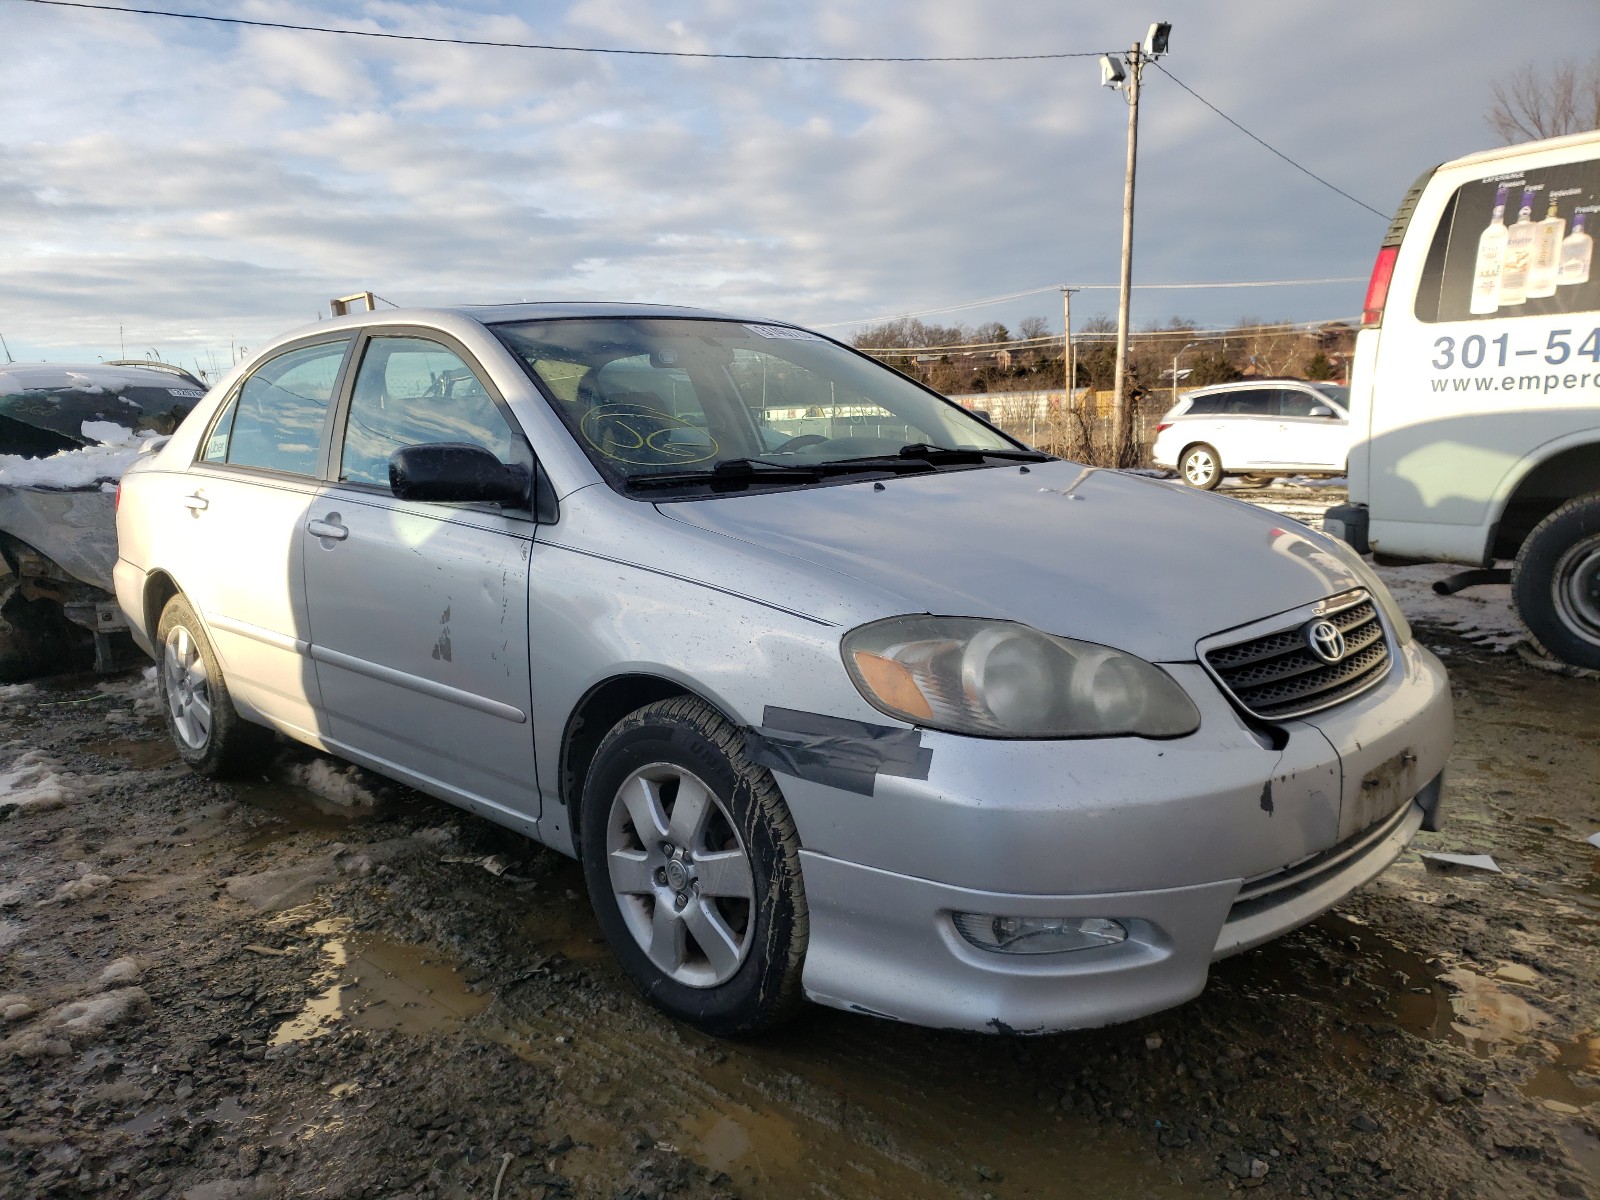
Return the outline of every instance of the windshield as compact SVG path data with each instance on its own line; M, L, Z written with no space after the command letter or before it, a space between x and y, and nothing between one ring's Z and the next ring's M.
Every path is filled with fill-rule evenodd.
M935 469L929 464L980 466L988 454L1036 456L953 405L880 364L815 335L790 327L724 321L659 318L597 318L513 323L494 327L501 340L526 364L583 450L613 485L630 489L735 480L793 485L846 473L856 463Z

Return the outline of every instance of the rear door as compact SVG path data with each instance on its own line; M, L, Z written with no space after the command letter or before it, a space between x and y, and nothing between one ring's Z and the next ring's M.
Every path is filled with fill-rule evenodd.
M537 818L527 636L528 565L535 526L531 513L491 505L402 502L388 488L388 455L404 445L464 441L486 447L504 462L532 466L531 453L486 374L461 347L433 331L383 328L362 339L330 464L331 481L318 493L301 530L313 656L330 734L350 756L400 774L472 808Z
M1234 470L1274 462L1276 426L1276 390L1269 388L1239 388L1222 394L1223 400L1218 419L1215 445L1227 470Z
M308 655L309 632L303 589L303 528L310 503L317 491L329 409L351 341L349 335L291 347L264 362L246 377L219 411L179 492L163 500L188 511L166 557L181 588L204 620L240 707L316 739L319 729L316 684Z
M1284 465L1327 471L1342 471L1348 450L1349 434L1347 418L1330 399L1308 389L1284 388L1279 390L1278 422L1275 449Z

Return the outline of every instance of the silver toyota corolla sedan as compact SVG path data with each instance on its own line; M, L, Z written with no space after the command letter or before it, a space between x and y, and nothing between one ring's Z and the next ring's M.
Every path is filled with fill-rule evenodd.
M1369 568L1344 545L1267 512L1166 482L1085 467L1027 449L950 402L841 344L791 325L654 305L534 304L350 315L289 334L215 387L171 439L126 474L120 490L117 594L138 640L157 660L165 714L181 755L199 771L221 776L258 762L276 731L374 769L581 858L598 921L629 976L664 1011L718 1035L750 1035L811 1001L920 1024L999 1032L1045 1032L1135 1018L1196 996L1213 961L1305 923L1385 868L1437 816L1452 724L1447 680Z

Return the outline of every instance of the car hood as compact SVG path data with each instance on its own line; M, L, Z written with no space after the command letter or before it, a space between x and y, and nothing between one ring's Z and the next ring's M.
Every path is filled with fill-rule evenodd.
M1361 580L1316 534L1286 517L1230 499L1135 475L1051 461L1031 466L948 471L872 483L866 482L658 504L659 512L675 521L751 545L752 553L777 554L860 580L900 604L900 611L1009 619L1052 633L1113 646L1155 661L1193 661L1198 639L1363 585Z

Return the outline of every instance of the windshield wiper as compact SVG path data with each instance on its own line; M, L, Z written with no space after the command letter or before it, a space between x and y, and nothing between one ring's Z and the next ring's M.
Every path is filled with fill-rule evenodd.
M1052 460L1053 456L1034 450L1003 448L999 449L953 448L940 447L927 443L911 443L901 447L897 453L899 458L911 458L940 463L979 462L986 458L997 458L1033 462Z
M637 472L624 477L629 489L659 488L709 483L714 487L742 487L753 481L803 480L815 482L822 477L822 471L813 465L775 463L758 459L723 459L709 469L671 472Z

